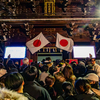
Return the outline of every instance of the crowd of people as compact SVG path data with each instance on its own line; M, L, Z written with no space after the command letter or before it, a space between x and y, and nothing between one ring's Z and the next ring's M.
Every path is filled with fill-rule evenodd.
M51 61L53 60L49 57L45 58L40 62L39 63L33 62L30 64L29 65L29 60L28 58L24 58L23 61L23 65L20 66L20 65L17 60L15 63L8 55L8 58L6 62L4 64L4 60L1 56L0 61L0 100L100 100L100 65L96 64L96 62L94 58L87 58L83 60L79 60L77 64L75 61L72 61L69 65L69 60L61 60L57 59L56 61Z

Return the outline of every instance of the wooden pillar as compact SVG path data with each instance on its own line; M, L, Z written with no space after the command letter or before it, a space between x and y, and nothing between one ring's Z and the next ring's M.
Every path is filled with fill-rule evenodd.
M69 59L72 59L72 52L70 52L69 55Z
M31 54L28 48L26 50L26 57L30 59L31 59Z

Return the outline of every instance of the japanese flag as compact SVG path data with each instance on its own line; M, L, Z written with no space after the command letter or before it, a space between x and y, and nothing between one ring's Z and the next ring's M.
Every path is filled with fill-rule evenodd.
M44 37L44 34L43 36L42 31L40 34L31 40L26 43L26 45L32 54L33 54L38 51L38 50L42 48L50 42Z
M71 52L72 52L72 50L74 43L72 39L70 38L63 37L63 36L57 33L56 46L57 47L66 51Z

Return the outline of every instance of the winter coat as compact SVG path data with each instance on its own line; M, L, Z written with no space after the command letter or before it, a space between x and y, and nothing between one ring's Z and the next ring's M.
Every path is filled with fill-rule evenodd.
M5 88L0 88L0 100L28 100L28 98L23 95L18 93L14 91L9 90Z

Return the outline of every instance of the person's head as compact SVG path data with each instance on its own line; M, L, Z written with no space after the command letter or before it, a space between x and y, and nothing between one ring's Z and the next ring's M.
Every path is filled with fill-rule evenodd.
M75 67L76 69L77 63L74 61L72 61L71 64L70 64L74 71Z
M76 76L75 75L71 75L70 80L74 88L75 80L76 82Z
M86 58L85 61L85 65L91 64L90 58Z
M88 93L89 89L91 89L91 87L88 81L89 80L83 79L78 79L75 83L75 89L78 94Z
M95 63L95 59L93 57L91 60L91 64L94 65Z
M49 68L53 66L53 62L51 62L51 58L49 57L47 57L45 61L44 60L43 64L46 64Z
M99 87L99 79L98 75L97 75L94 73L90 73L88 74L82 78L89 80L89 84L90 83L92 88L94 88L98 89Z
M53 62L48 63L47 65L49 68L53 66Z
M56 80L57 80L62 83L66 80L62 72L59 72L55 74L55 76Z
M46 58L47 61L51 62L51 58L49 57Z
M86 67L87 70L93 70L93 65L92 64L88 64Z
M23 64L24 64L28 65L29 63L29 59L28 58L24 58L23 60Z
M52 87L54 85L55 81L55 77L51 75L50 75L45 78L45 82L47 86Z
M73 71L71 67L69 66L65 66L62 72L63 73L65 78L68 79L70 79L71 75L73 75Z
M9 60L7 64L7 67L6 68L8 72L13 70L14 69L18 72L16 67L13 61L14 60Z
M81 66L85 67L85 63L83 61L79 61L78 65Z
M39 63L32 62L30 65L35 66L39 71Z
M62 88L66 94L67 95L73 95L73 88L72 84L68 81L65 81L64 83L63 81Z
M43 71L47 72L48 71L48 67L45 63L42 68L42 72Z
M32 81L36 78L38 71L36 67L31 65L30 65L24 70L23 75L25 80L28 81Z
M7 64L7 66L13 66L14 64L13 60L9 60Z
M13 60L9 60L7 64L7 67L9 67L9 69L13 68L17 68L16 67L14 63Z
M56 66L60 64L59 63L62 61L60 59L56 59Z
M94 73L90 73L85 76L84 77L84 78L92 81L96 81L99 82L99 78L98 75L97 75Z
M5 82L5 87L11 90L13 90L19 92L20 90L23 91L24 80L21 74L19 73L10 73L6 76L5 80L4 84Z

